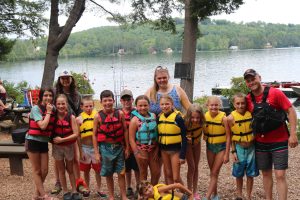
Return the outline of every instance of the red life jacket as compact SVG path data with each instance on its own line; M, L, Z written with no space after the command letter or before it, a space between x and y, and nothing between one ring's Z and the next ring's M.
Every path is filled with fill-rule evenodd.
M101 121L101 125L99 127L98 125L97 136L97 141L99 142L118 143L123 143L124 141L124 137L123 126L121 118L119 111L115 109L113 112L113 116L111 117L103 112L102 110L98 113Z
M53 138L57 137L58 136L62 138L68 137L69 136L73 134L72 125L71 120L72 114L68 113L64 118L65 119L60 119L56 118L55 121L53 134ZM57 144L60 145L68 145L72 144L76 142L76 139L65 142Z
M38 126L37 122L29 117L29 128L28 133L29 135L42 136L50 136L52 132L54 123L55 120L53 110L50 115L50 119L48 125L45 130L43 130ZM42 105L38 105L39 108L42 115L42 116L43 121L46 116L47 111L45 106Z
M121 110L123 111L126 124L127 131L129 128L129 126L131 118L131 112L135 110L134 107L131 111L127 112L123 109Z

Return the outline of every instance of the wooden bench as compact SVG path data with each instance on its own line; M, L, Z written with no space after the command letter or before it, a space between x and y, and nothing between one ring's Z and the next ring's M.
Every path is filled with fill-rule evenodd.
M27 159L28 157L27 153L26 153L24 145L22 144L13 143L12 141L1 141L0 144L0 158L9 158L10 170L10 174L13 175L23 176L24 175L23 168L23 164L22 159Z

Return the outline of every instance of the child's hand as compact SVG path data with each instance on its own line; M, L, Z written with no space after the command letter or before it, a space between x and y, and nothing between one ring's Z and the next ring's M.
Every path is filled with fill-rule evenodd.
M53 137L53 142L56 144L62 143L63 142L63 138L62 138L58 136L54 138Z
M229 155L227 154L225 154L223 160L224 165L225 164L229 162Z
M46 105L46 107L47 113L51 113L53 109L53 105L49 103Z
M86 159L85 154L80 154L80 159L81 161L85 161Z
M236 153L234 153L233 152L232 157L234 163L238 163L239 161Z
M125 150L125 159L127 159L130 155L129 147L126 147Z
M95 158L98 164L99 163L100 163L101 156L97 151L95 154Z

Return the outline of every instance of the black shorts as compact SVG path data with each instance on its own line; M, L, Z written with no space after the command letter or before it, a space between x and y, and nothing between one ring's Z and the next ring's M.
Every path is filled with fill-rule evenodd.
M25 147L26 151L34 153L47 153L49 151L48 146L48 142L42 142L34 140L26 139L25 143Z
M127 159L125 161L125 166L126 172L130 172L132 170L137 171L139 170L138 167L135 157L133 153L131 153Z

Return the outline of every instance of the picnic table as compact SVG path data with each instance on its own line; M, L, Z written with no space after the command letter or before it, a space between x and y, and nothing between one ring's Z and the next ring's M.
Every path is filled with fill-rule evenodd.
M22 144L13 143L12 141L1 141L0 144L0 158L9 158L10 170L11 175L14 175L23 176L24 172L23 171L23 164L22 159L27 159L28 157L27 153L26 153L24 145Z

